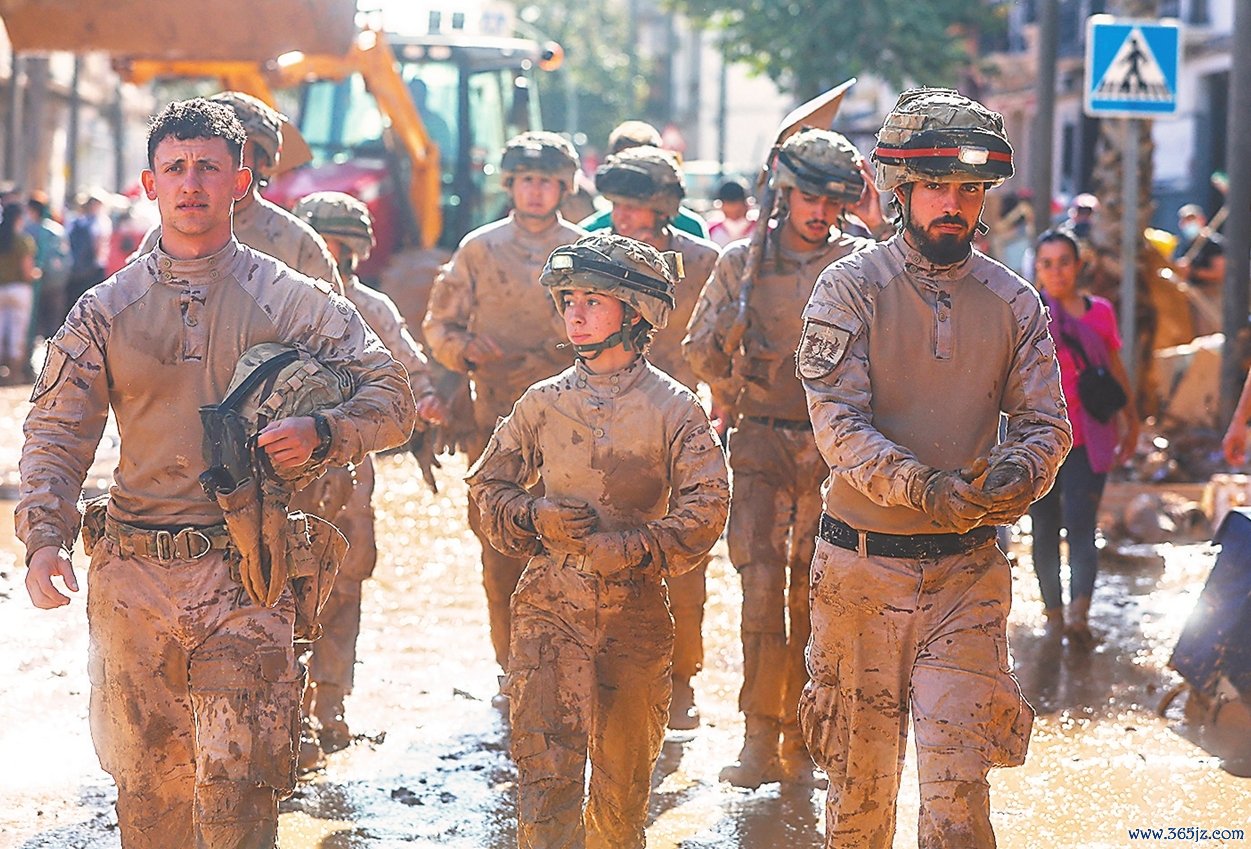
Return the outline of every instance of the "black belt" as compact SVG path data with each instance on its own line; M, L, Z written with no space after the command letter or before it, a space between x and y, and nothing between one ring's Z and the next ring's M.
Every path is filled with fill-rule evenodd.
M822 513L819 532L820 538L838 547L859 552L863 555L912 559L931 558L967 552L996 540L997 530L992 526L979 527L963 534L924 534L902 535L859 531L827 514Z
M740 418L744 421L750 422L768 427L789 430L796 430L811 431L813 428L811 421L807 420L802 420L786 419L763 416L752 416L744 415Z

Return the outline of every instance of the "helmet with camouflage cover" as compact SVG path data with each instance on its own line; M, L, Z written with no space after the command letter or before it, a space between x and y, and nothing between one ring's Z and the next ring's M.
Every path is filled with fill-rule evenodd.
M596 187L603 196L615 202L618 198L646 205L668 219L674 218L685 193L684 179L676 154L651 146L630 147L608 157L595 173Z
M269 158L268 171L278 166L282 143L281 134L285 116L255 97L239 91L225 91L212 96L209 100L231 106L243 127L249 140L255 143Z
M851 204L859 200L866 184L859 168L863 158L851 142L839 133L826 130L806 129L785 140L778 152L773 178L775 188L793 187L804 193L825 196L839 202Z
M576 172L581 164L576 150L570 142L558 134L544 131L529 131L514 137L507 142L501 160L504 187L510 187L514 175L525 171L542 173L559 178L564 184L566 191L573 191Z
M311 193L300 200L293 210L294 214L305 221L318 233L324 237L338 240L360 261L367 259L375 243L372 217L366 204L358 199L342 192L327 192Z
M603 233L583 237L573 244L557 248L550 256L540 276L540 283L548 289L558 309L563 315L562 290L582 290L602 293L620 301L627 307L621 330L599 344L574 346L579 355L598 352L622 342L628 350L641 350L652 331L664 328L675 305L674 287L683 278L682 257L676 252L661 253L647 244L619 235ZM635 312L643 319L637 324L631 324Z
M903 184L924 180L948 182L982 182L995 187L1013 175L1013 151L1008 141L1002 116L951 89L921 87L902 93L879 133L872 157L876 164L876 185L882 191L890 191Z

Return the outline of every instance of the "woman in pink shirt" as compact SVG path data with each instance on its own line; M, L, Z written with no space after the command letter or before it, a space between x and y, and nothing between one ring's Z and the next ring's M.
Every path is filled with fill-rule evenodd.
M1038 237L1035 252L1035 280L1050 311L1050 331L1057 350L1062 385L1073 430L1073 448L1061 468L1052 490L1032 506L1030 513L1033 525L1033 559L1044 603L1047 635L1055 640L1066 635L1071 646L1088 650L1094 643L1088 624L1088 611L1094 586L1098 555L1095 540L1097 512L1108 470L1131 456L1138 438L1139 425L1131 388L1119 352L1122 346L1112 305L1108 300L1078 292L1077 283L1081 264L1078 240L1066 230L1049 230ZM1129 402L1108 421L1101 421L1083 408L1078 392L1078 378L1084 368L1106 367L1125 390ZM1059 540L1061 527L1067 529L1070 571L1069 604L1066 611L1062 601Z

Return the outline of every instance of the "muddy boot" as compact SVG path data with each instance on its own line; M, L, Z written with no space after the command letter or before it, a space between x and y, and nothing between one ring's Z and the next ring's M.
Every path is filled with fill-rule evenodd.
M786 725L782 731L782 741L780 751L780 759L783 784L806 788L826 789L829 781L817 771L803 738L798 723Z
M697 728L700 723L700 715L694 700L694 693L689 679L674 676L672 680L672 697L669 711L668 728L675 730L691 730Z
M1043 639L1048 642L1058 643L1062 639L1065 627L1063 607L1044 609L1045 622L1043 629Z
M321 746L315 721L306 716L302 719L297 762L297 775L302 777L324 768L325 764L325 755Z
M343 703L345 692L340 686L319 683L316 687L313 714L320 726L318 734L322 752L329 754L347 748L351 743L351 733L345 720Z
M780 724L778 720L768 717L748 715L746 719L745 741L737 762L722 769L719 775L719 780L728 782L735 786L754 789L766 783L779 782L782 778L782 770L779 755L779 738Z
M1066 613L1065 633L1069 646L1076 650L1086 652L1093 649L1096 641L1088 623L1089 606L1091 600L1089 596L1082 596L1071 601Z

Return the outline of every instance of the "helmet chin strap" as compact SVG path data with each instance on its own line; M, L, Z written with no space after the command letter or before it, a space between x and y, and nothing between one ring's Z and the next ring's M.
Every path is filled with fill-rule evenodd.
M612 348L620 344L627 353L635 350L632 331L633 327L632 317L635 314L632 309L627 309L623 316L621 327L607 338L597 343L575 344L573 346L578 358L584 360L592 360L596 358L604 351Z

